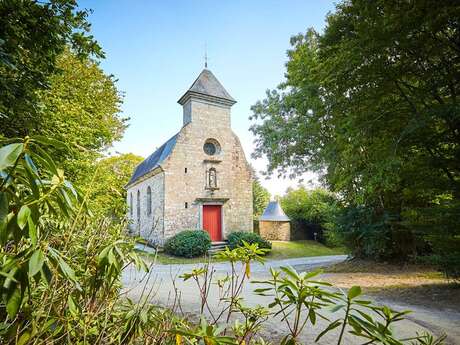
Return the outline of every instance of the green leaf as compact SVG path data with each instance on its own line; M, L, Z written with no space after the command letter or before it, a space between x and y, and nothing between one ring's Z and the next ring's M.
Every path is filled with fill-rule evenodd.
M0 192L0 221L1 221L6 218L9 212L8 213L8 208L9 204L8 201L8 197L6 193L4 192Z
M41 273L42 280L48 284L52 283L51 282L52 277L52 273L47 264L45 263L44 263L42 268Z
M62 257L60 253L60 252L53 248L49 247L48 250L50 255L54 260L57 264L59 269L64 276L70 280L78 284L75 274L74 270L68 265Z
M68 149L68 146L63 142L52 138L39 135L35 135L31 138L35 141L42 144L49 145L56 148L63 149Z
M309 314L310 320L313 326L314 325L316 324L316 314L314 309L312 308L309 309Z
M54 174L56 175L58 174L58 170L54 162L54 161L48 153L42 148L38 145L34 145L34 147L38 154L36 154L33 152L31 153L34 159L42 164L49 170Z
M0 244L2 244L2 245L6 243L8 236L8 225L7 218L5 218L0 220Z
M330 311L333 313L338 311L339 310L344 308L346 306L342 304L335 304L331 309Z
M30 338L30 333L28 332L26 332L22 334L17 343L17 345L23 345L27 344L27 343Z
M295 280L299 280L300 278L300 277L297 272L293 267L287 266L283 266L279 268L285 273L291 277Z
M61 270L66 277L74 281L77 281L74 270L60 257L58 260L58 263Z
M317 342L326 334L332 330L340 326L343 323L339 320L335 320L335 321L329 324L327 328L320 333L315 340L315 342Z
M74 300L71 295L69 295L67 300L70 313L74 316L77 316L79 312L79 310Z
M14 165L16 161L19 157L23 150L24 146L22 143L14 143L0 148L0 171L5 169Z
M6 305L7 312L9 317L12 319L15 317L19 309L22 299L22 295L19 287L16 287L13 292L8 298Z
M32 277L39 273L43 266L44 261L44 257L43 252L39 249L35 251L34 252L29 261L29 276Z
M0 243L3 244L6 242L8 235L8 198L6 193L0 192Z
M17 217L17 223L20 228L23 229L27 223L31 213L31 211L29 207L25 205L23 205L20 210Z
M33 245L36 245L38 240L38 238L37 229L33 220L32 217L29 217L28 220L28 224L29 236Z
M362 291L360 287L358 286L352 286L348 291L347 296L349 300L350 300L360 295L361 295Z
M34 163L29 154L25 154L24 157L24 161L25 159L26 164L31 170L34 174L38 174L38 170Z

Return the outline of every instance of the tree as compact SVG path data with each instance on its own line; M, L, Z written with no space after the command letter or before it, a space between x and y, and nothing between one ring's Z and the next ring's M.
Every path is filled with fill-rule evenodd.
M43 106L40 112L42 121L30 132L59 140L67 144L65 148L50 153L64 167L69 177L74 181L84 179L94 169L93 164L103 151L112 145L113 141L120 140L126 127L127 119L120 116L120 106L122 102L122 96L116 87L114 77L104 73L97 63L89 59L80 59L69 50L65 50L58 58L56 62L61 72L49 78L49 89L39 91L38 96Z
M124 187L128 182L135 168L143 159L142 157L129 153L100 159L95 165L95 169L94 174L88 176L81 189L87 193L88 207L96 214L109 217L120 220L126 216L127 209L126 196L126 191Z
M358 0L342 2L327 19L327 25L322 35L310 29L305 35L294 36L291 40L293 47L288 53L286 80L277 90L267 92L267 98L253 106L253 132L257 138L256 156L266 155L269 160L268 172L277 171L296 175L308 170L317 171L330 190L338 193L353 215L365 217L361 228L378 223L379 246L384 248L382 256L405 258L427 250L427 246L417 246L421 235L429 248L433 249L432 235L458 242L458 221L448 222L442 221L442 215L448 211L459 215L460 181L460 107L458 103L460 88L460 66L458 62L460 52L459 3L451 1L440 3L436 1L402 2L383 0L372 2ZM359 237L371 242L374 237L363 232ZM428 236L423 232L428 230L422 224L431 224ZM356 207L365 209L365 212L353 212Z
M92 55L96 57L104 57L101 48L89 33L90 25L87 21L88 11L84 10L77 10L77 4L75 0L51 0L42 2L31 0L18 1L14 0L5 0L0 2L0 73L0 135L10 137L27 135L42 122L40 110L42 106L36 92L49 88L49 78L60 71L56 63L58 58L68 46L79 58L85 58Z
M329 238L331 244L337 244L334 237L335 223L340 210L340 205L335 195L326 190L320 188L309 190L302 186L297 189L288 189L286 194L280 198L281 205L286 214L291 220L291 227L294 238L311 239L316 239L324 242Z
M253 211L254 221L257 221L264 211L270 200L270 194L267 189L262 186L258 178L256 177L253 181Z

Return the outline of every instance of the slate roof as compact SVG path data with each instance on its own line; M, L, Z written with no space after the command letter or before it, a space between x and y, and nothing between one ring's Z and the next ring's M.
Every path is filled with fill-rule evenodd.
M267 206L262 215L259 219L261 221L290 221L290 218L286 216L279 203L279 202L275 201L271 201Z
M127 186L133 183L141 177L160 166L163 161L170 155L176 143L179 133L177 133L154 152L137 166L132 176L127 185Z
M204 96L230 105L234 104L236 102L225 89L211 71L205 68L200 74L186 93L179 99L178 103L182 105L187 101L190 97L195 96L199 98Z

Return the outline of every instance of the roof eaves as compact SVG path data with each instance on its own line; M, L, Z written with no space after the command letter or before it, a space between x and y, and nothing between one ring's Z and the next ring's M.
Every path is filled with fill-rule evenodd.
M235 104L237 102L233 99L230 99L218 97L193 91L188 90L178 101L179 105L184 105L187 101L193 98L205 101L212 103L216 103L227 106L231 106Z

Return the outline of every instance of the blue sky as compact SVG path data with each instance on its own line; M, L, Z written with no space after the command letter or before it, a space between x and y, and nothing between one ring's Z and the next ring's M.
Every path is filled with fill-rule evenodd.
M89 18L94 36L102 46L107 58L100 63L105 72L116 75L118 88L124 93L123 114L130 117L129 126L122 140L114 145L114 150L124 153L131 152L146 157L165 141L179 130L182 125L182 108L176 102L203 69L205 45L208 53L208 66L238 103L232 107L232 126L242 142L247 157L258 171L264 169L266 162L262 160L255 161L249 157L253 150L253 137L248 129L251 124L248 118L251 114L250 107L258 100L263 98L267 89L276 87L283 79L290 36L305 31L310 27L320 30L324 27L326 14L334 9L334 2L324 0L308 1L286 0L218 1L198 0L168 1L122 1L80 1L80 6L94 11ZM273 194L283 194L287 187L297 185L297 182L275 178L261 182ZM306 180L315 176L307 174Z

